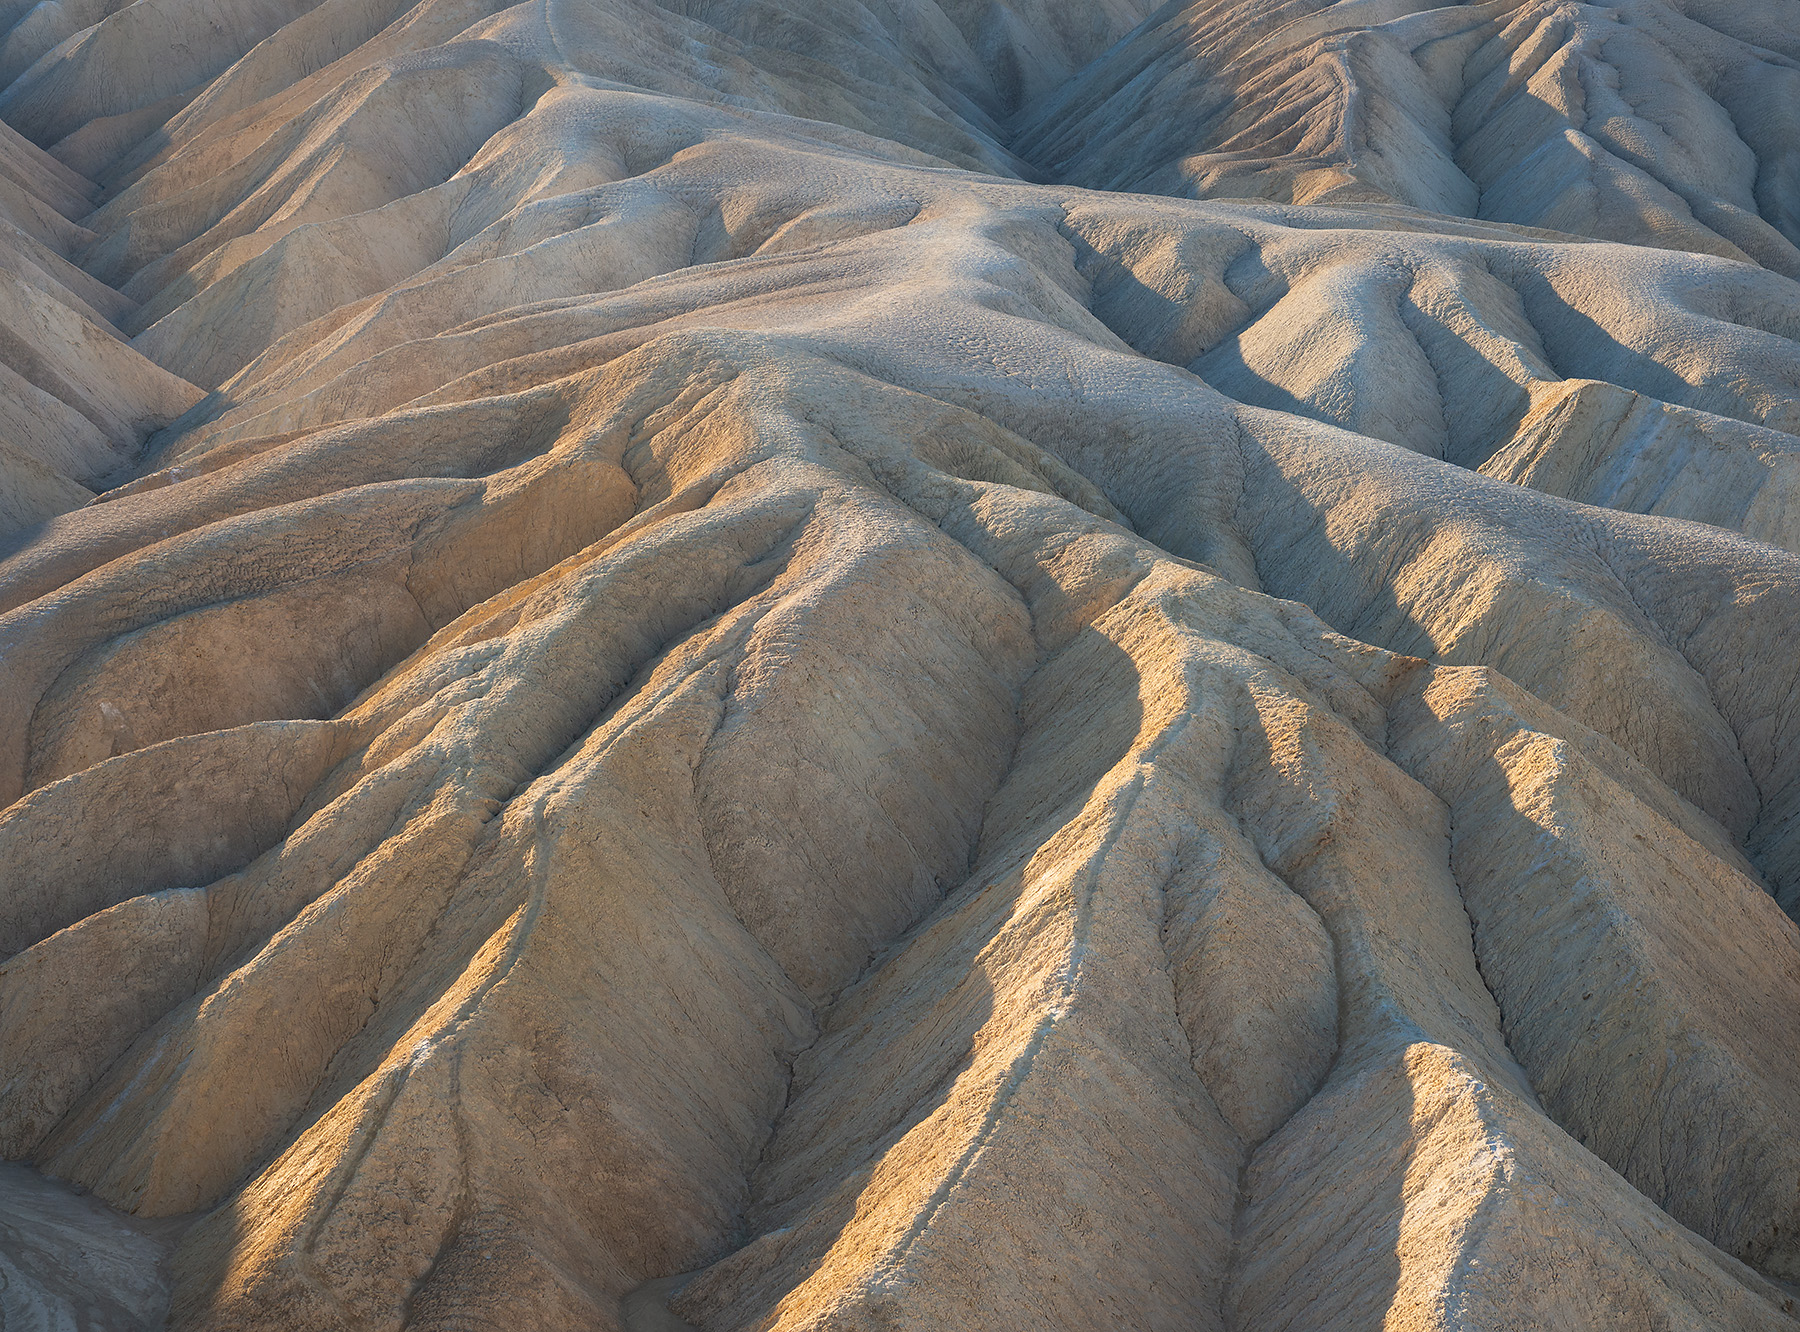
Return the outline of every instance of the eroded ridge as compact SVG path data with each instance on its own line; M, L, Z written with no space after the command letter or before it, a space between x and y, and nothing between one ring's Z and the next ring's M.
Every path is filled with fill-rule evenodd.
M53 1326L278 1329L1470 1328L1782 1329L1800 1268L1800 702L1800 329L1789 5L1145 3L882 4L261 0L224 14L190 0L0 12L0 405L0 1139L0 1253L0 1311Z

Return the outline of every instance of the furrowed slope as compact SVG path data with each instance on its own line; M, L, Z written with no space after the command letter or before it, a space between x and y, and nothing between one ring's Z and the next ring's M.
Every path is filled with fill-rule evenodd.
M60 430L18 437L0 607L0 1152L91 1196L20 1195L72 1238L5 1254L7 1315L188 1329L515 1328L1786 1328L1800 1271L1800 981L1799 510L1800 289L1786 267L1785 130L1716 99L1787 78L1779 13L1698 6L1120 5L268 4L219 16L192 0L15 14L0 112L19 137L14 285L81 337L21 339L7 371L107 436L78 469ZM1688 231L1593 184L1502 163L1499 145L1649 142L1602 105L1607 87L1667 131L1650 178L1685 201ZM1579 124L1544 88L1591 89Z

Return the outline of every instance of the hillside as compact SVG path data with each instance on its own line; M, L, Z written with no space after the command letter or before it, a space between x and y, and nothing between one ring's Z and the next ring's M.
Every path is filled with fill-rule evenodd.
M1800 191L1800 0L1486 0L860 0L6 0L0 22L0 1158L0 1232L0 1305L7 1327L195 1332L1122 1329L1270 1332L1795 1329L1800 1275Z

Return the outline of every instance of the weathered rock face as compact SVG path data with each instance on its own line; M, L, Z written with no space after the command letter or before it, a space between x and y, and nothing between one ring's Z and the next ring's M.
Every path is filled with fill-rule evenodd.
M1800 1269L1800 402L1800 6L1765 3L1338 0L557 1L512 7L483 0L69 0L0 12L0 1157L0 1266L6 1326L266 1332L630 1329L1783 1329Z

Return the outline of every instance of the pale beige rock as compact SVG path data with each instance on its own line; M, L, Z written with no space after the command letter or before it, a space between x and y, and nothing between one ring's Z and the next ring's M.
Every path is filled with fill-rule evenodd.
M1705 820L1668 803L1632 760L1597 736L1583 734L1498 676L1442 668L1395 717L1397 754L1453 806L1453 862L1472 918L1483 974L1501 1004L1507 1033L1547 1107L1570 1132L1678 1218L1752 1264L1789 1280L1800 1270L1796 1247L1800 1160L1792 1157L1794 1089L1786 1079L1800 1063L1785 1026L1745 1020L1800 990L1796 929L1760 884L1732 864L1732 851L1708 855L1682 825L1717 843Z
M1787 3L1374 0L568 1L509 6L477 0L69 0L0 12L0 1150L0 1213L0 1297L25 1326L302 1332L363 1328L656 1329L1768 1329L1793 1327L1796 1246L1800 856L1799 250L1795 41Z

